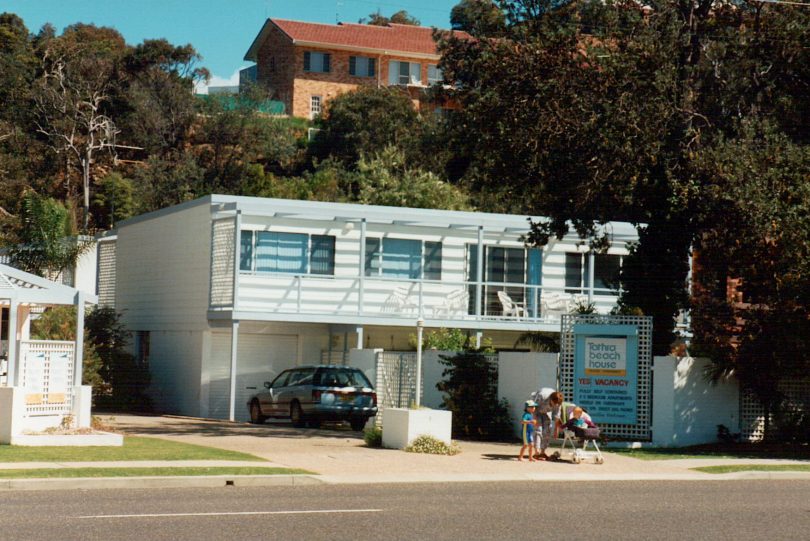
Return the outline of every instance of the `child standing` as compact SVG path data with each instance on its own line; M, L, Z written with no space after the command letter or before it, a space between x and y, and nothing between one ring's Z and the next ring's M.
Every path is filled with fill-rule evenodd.
M530 462L535 461L534 454L534 445L533 443L536 420L534 414L537 404L532 400L528 400L525 404L523 417L521 421L522 427L522 445L518 458L519 462L523 460L524 453L528 448L528 457Z

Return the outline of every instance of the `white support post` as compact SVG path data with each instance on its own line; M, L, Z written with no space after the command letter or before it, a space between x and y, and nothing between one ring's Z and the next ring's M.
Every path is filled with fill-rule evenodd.
M360 221L359 260L358 267L359 271L358 310L358 314L362 314L364 309L364 297L365 275L366 245L366 229L367 223L365 217ZM362 349L362 344L357 347Z
M7 371L7 386L18 386L19 360L18 358L17 325L18 302L16 296L12 293L10 300L9 316L8 323L8 348Z
M416 321L417 329L417 344L416 367L416 380L415 403L418 409L420 405L420 400L422 381L421 375L422 371L422 356L423 334L424 320L420 318Z
M242 215L241 210L237 210L234 219L235 224L234 241L233 281L232 288L233 288L232 301L233 312L237 312L239 309L239 288L240 266L241 234Z
M483 279L483 275L484 241L483 226L479 226L478 231L477 257L476 274L476 295L475 306L476 316L480 318L482 314L482 297L483 287L482 283Z
M357 340L357 349L362 350L363 348L363 337L364 329L362 326L358 326L357 328L356 326Z
M235 421L236 382L237 370L237 360L238 338L239 321L235 319L232 323L231 358L230 371L229 413L229 421Z
M478 330L475 334L475 343L476 349L480 349L481 348L482 338L482 331Z
M85 304L85 294L79 290L75 297L75 302L77 314L76 321L76 334L74 358L74 379L73 386L78 387L82 386L83 364L84 323L85 316L84 312Z
M595 255L592 249L588 253L588 275L587 279L588 291L588 304L593 303L594 292L595 260Z

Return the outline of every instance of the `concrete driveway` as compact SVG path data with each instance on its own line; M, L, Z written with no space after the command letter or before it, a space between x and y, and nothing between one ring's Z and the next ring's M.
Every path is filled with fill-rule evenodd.
M180 417L119 415L110 423L118 430L127 434L149 436L249 453L283 466L305 469L317 473L326 482L400 482L545 479L550 480L643 479L668 478L713 478L709 475L691 472L685 464L670 464L666 461L640 460L621 455L605 453L605 464L584 463L577 465L566 462L517 462L518 444L459 442L462 453L453 457L410 453L398 450L366 448L361 433L352 431L347 426L327 425L319 429L298 429L283 421L270 421L262 426Z

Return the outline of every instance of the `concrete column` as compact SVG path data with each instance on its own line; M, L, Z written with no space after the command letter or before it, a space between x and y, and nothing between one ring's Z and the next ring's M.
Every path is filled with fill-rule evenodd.
M595 262L595 253L591 250L587 255L589 263L588 268L587 284L588 290L588 302L589 304L593 303L594 291Z
M356 328L357 338L357 349L363 349L363 337L364 329L361 325Z

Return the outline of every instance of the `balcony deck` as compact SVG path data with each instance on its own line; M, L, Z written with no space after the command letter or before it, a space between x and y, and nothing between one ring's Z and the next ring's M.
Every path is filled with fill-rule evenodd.
M234 302L213 304L209 308L208 317L212 320L230 319L264 321L310 322L365 325L412 326L421 318L427 327L445 327L490 330L529 330L558 331L560 327L560 316L573 310L578 302L587 304L587 296L528 284L484 282L459 282L397 279L380 277L365 277L323 276L240 272ZM607 313L614 307L617 298L615 292L595 291L592 300L597 312ZM497 291L505 292L519 307L509 313L497 295ZM478 290L481 296L480 306L475 302Z

